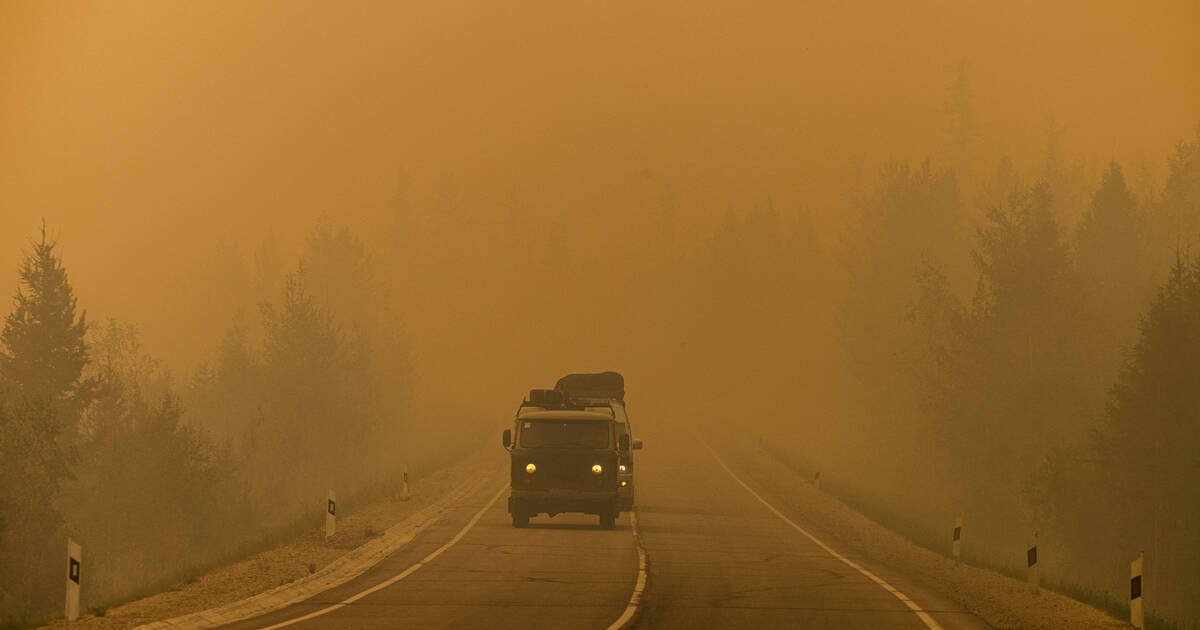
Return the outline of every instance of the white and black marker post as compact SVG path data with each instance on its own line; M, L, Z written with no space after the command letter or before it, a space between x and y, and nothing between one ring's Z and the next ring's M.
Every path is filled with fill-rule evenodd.
M66 619L71 622L79 618L81 568L81 545L68 538L67 551L68 558L66 582Z
M1144 552L1139 553L1138 558L1131 562L1130 595L1130 606L1131 624L1136 628L1144 628L1144 613L1142 581L1144 560Z
M328 492L325 517L325 536L326 540L334 536L336 529L336 499L334 490L330 489Z
M409 482L409 467L406 462L403 467L402 478L401 501L407 501L410 499Z
M956 517L955 524L953 531L952 542L952 554L955 562L955 566L959 565L961 558L962 529L963 525L963 518L961 515Z
M1038 594L1040 589L1040 579L1038 565L1037 533L1035 531L1031 537L1027 553L1028 579L1031 594Z

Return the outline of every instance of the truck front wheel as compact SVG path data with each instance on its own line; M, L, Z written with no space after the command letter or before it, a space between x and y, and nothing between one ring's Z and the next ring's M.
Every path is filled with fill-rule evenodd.
M514 528L523 528L528 526L530 519L529 513L519 509L515 509L512 513L512 523Z
M615 510L610 509L604 511L599 515L600 527L603 529L608 529L610 530L615 528L616 514Z

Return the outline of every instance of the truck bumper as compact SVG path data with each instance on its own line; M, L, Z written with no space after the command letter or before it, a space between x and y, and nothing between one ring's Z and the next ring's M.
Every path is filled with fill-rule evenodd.
M508 498L508 513L518 512L530 515L547 514L551 516L561 513L579 513L599 515L610 511L615 512L620 511L618 493L611 491L579 490L513 490Z

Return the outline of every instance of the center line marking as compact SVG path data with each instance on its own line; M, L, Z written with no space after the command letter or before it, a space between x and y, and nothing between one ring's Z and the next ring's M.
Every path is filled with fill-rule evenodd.
M627 606L621 616L616 619L606 630L619 630L631 621L639 605L647 583L647 556L642 545L635 512L631 511L630 516L631 527L638 556L638 577L630 599Z
M842 555L794 522L773 506L735 474L706 442L699 440L724 470L740 485L750 494L779 518L827 552L845 564L871 580L893 595L913 611L930 630L943 630L939 623L913 601L903 593L865 568Z
M508 488L507 482L483 508L479 510L461 530L449 541L406 570L390 578L356 594L338 603L302 616L285 621L264 628L261 630L272 630L324 615L344 607L375 592L393 584L407 577L433 560L458 542L474 527L484 514L503 494Z

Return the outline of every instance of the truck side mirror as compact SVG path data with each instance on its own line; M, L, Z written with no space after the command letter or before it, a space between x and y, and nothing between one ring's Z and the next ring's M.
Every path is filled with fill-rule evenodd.
M634 439L632 442L632 448L635 450L639 450L643 448L643 443L641 439Z
M505 429L502 434L502 442L504 447L507 448L511 446L512 442L512 431L509 429Z
M630 449L630 439L628 434L623 434L618 437L618 449L622 451L626 451Z

